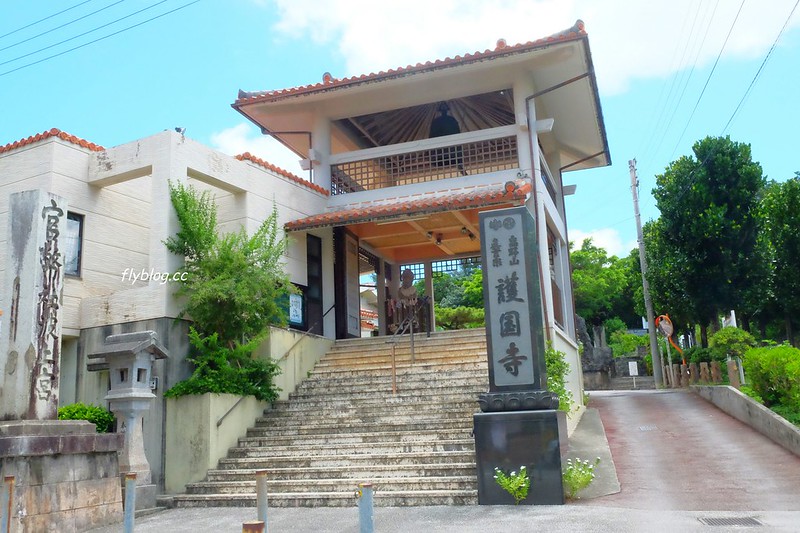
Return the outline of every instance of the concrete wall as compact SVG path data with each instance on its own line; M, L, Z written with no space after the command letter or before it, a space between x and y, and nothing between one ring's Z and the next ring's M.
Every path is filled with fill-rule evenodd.
M800 457L800 428L790 423L767 408L730 386L692 386L692 390L715 405L723 411L751 427Z
M567 418L567 429L570 436L576 428L585 410L583 403L583 377L577 345L562 332L558 328L553 328L551 332L553 343L555 349L564 353L566 362L569 364L569 371L566 377L566 387L572 393L575 404L574 409Z
M293 330L274 328L270 329L270 335L268 339L256 352L256 356L262 358L270 358L277 361L282 373L276 377L275 383L281 390L279 400L286 400L289 394L293 392L299 383L306 379L316 363L329 351L333 344L333 340L315 335L309 335Z
M254 425L255 420L270 404L256 400L253 396L244 397L228 394L203 394L168 399L166 403L166 463L165 492L171 494L184 492L186 484L203 480L208 470L216 467L219 460L227 455L229 449L237 444L238 438L245 435L247 429Z
M191 376L192 366L185 359L189 351L188 334L189 323L167 318L111 325L81 330L75 365L79 370L76 376L62 376L62 380L70 379L75 381L68 386L74 389L80 401L101 405L107 408L108 404L104 399L109 387L108 371L87 372L88 354L101 351L105 338L109 335L151 330L156 332L160 341L165 347L168 353L168 358L155 361L151 376L158 379L158 387L154 392L156 396L143 418L143 433L145 454L151 467L153 483L163 491L165 477L164 462L167 451L164 445L166 401L162 394L178 382Z

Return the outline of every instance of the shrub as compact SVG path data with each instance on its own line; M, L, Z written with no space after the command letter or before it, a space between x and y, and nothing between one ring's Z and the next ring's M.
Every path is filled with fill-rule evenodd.
M164 397L177 397L187 395L211 393L225 393L245 396L251 395L261 400L270 402L276 400L280 389L274 384L274 376L280 372L278 365L270 360L252 359L251 354L263 338L258 337L243 345L237 343L231 348L221 345L216 333L207 337L202 337L194 328L190 328L189 339L198 355L187 359L195 365L195 370L189 378L180 382L165 392Z
M566 384L566 376L569 371L569 364L566 362L564 353L554 349L549 341L545 353L545 357L547 376L547 390L558 395L559 399L559 405L558 409L564 411L570 416L575 403L572 392L567 389Z
M725 361L728 356L735 358L740 358L744 356L745 352L756 345L756 340L751 334L744 330L732 326L728 326L721 329L712 335L709 340L709 346L714 360Z
M97 433L107 433L111 431L115 424L116 420L113 414L105 408L89 404L89 405L80 402L63 406L58 409L58 420L85 420L95 424Z
M516 506L527 497L530 485L530 479L525 466L521 466L519 472L514 471L509 474L506 474L495 466L495 473L494 478L499 486L508 492L514 498Z
M698 345L696 345L684 350L683 355L687 362L699 364L703 362L710 363L713 359L712 351L708 348L704 348Z
M609 347L611 348L614 357L623 357L636 352L639 346L649 346L649 337L628 333L623 330L613 332L610 336Z
M576 458L574 462L570 459L568 459L562 475L565 496L569 499L574 499L578 492L588 487L595 478L594 470L600 461L599 456L594 463Z
M443 307L435 305L434 310L437 327L447 330L451 330L481 327L485 325L485 313L484 309L461 306L453 308Z
M753 348L746 352L743 362L743 366L753 389L763 400L766 407L782 406L786 408L800 412L800 350L788 345L781 345L774 347Z

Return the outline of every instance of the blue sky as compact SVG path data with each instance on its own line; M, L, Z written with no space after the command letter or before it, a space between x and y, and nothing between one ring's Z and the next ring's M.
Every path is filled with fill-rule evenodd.
M798 143L800 67L800 8L795 13L733 122L725 127L798 0L683 0L640 2L632 0L454 0L386 2L359 0L83 0L56 1L5 2L0 27L0 146L54 127L110 148L175 126L187 127L187 136L231 154L248 151L299 174L295 156L287 156L230 107L239 90L277 89L319 82L326 71L338 77L367 73L494 47L500 36L511 43L528 41L566 29L579 18L585 21L590 40L613 163L609 168L565 174L564 182L578 184L577 194L566 200L572 240L591 235L612 253L626 255L636 242L627 160L638 159L643 221L658 216L650 193L657 173L678 156L690 153L692 143L705 136L725 134L752 145L753 156L771 179L786 180L799 170ZM727 36L727 42L711 79L709 75ZM65 12L21 29L67 8ZM696 104L706 81L705 95Z

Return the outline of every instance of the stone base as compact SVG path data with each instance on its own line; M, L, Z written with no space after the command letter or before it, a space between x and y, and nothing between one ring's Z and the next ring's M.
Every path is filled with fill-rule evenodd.
M608 372L602 371L588 371L584 370L583 374L584 390L611 390L611 379Z
M552 410L491 413L475 413L474 418L474 432L476 448L479 505L515 504L513 498L497 484L494 478L496 466L507 473L519 470L520 466L526 466L531 480L528 496L520 504L535 505L564 504L558 417L557 411Z
M151 509L156 507L157 488L155 484L147 484L143 485L136 485L135 507L135 511ZM125 486L124 475L121 476L122 484L121 488L122 494L122 501L125 502Z
M122 499L118 480L119 473L117 451L123 444L123 434L98 434L94 432L94 425L84 421L16 421L12 422L0 422L0 476L14 476L14 495L11 507L11 533L38 531L78 532L122 521Z

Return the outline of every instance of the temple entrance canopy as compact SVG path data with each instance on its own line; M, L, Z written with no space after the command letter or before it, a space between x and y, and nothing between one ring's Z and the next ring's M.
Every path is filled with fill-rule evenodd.
M336 252L337 301L342 315L336 324L347 324L337 329L337 336L361 336L364 319L360 304L362 292L374 284L378 315L378 333L383 334L391 333L393 324L398 319L392 308L401 298L402 271L409 267L414 271L415 283L423 279L425 288L419 296L429 296L428 316L433 317L433 303L437 298L432 289L433 262L480 256L480 236L477 222L479 211L523 204L532 188L529 178L521 177L509 182L449 188L428 193L349 204L317 215L293 221L286 225L286 229L294 232L333 227Z

